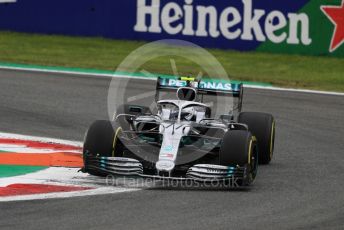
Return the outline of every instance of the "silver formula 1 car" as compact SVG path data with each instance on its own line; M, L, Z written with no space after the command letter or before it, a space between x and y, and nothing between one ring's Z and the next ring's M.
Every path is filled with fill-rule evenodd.
M256 177L258 164L268 164L272 159L274 148L275 124L273 116L265 113L251 112L241 112L243 96L243 88L242 84L225 83L220 86L204 81L187 78L170 79L166 78L157 78L156 101L157 112L153 113L146 106L125 104L118 107L113 121L101 120L95 121L88 130L85 137L83 152L84 166L82 170L92 175L103 176L109 175L118 176L153 178L159 180L169 180L207 182L218 181L230 184L234 179L238 185L243 186L251 184ZM222 107L229 107L228 112L217 117L212 117L212 106L204 102L204 98L208 95L216 95L216 97L231 97L235 103L231 106L223 103ZM160 93L164 91L173 93L177 95L175 99L161 100Z

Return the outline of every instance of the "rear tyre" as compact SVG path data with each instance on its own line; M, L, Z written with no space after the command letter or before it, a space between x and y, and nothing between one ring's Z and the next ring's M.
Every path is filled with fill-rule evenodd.
M219 156L219 161L220 165L228 166L231 165L247 166L248 170L249 170L248 175L248 181L241 181L242 186L243 185L251 183L255 178L257 173L258 165L258 152L256 140L254 136L250 132L246 130L231 130L226 133L223 138L220 149Z
M93 169L90 169L87 160L87 156L98 157L103 157L101 156L109 157L113 156L120 157L123 155L123 147L118 138L118 136L121 130L120 125L114 124L107 120L97 120L90 126L85 136L84 144L83 149L84 171L92 175L105 175L98 172Z
M241 112L238 118L238 122L248 125L249 131L257 138L259 153L259 164L269 164L272 159L273 155L274 148L275 132L275 122L273 116L270 114L255 112Z

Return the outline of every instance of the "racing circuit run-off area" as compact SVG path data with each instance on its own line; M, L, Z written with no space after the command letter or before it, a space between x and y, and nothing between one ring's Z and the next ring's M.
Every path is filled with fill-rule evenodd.
M344 0L334 0L282 2L243 0L221 1L197 0L178 0L172 1L150 0L84 1L0 0L0 229L256 229L343 229L344 203L344 157L343 153L344 119Z

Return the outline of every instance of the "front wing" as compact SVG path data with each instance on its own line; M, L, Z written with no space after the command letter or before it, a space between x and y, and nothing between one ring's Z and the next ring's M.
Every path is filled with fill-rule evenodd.
M84 172L88 172L90 170L97 172L102 175L124 176L129 177L135 177L148 178L156 180L183 181L195 181L203 183L219 182L228 183L235 181L240 181L240 185L247 185L252 182L247 172L248 172L247 166L237 166L239 165L226 166L210 164L197 164L189 167L184 176L180 177L175 177L164 174L162 175L158 172L155 174L145 174L143 166L138 160L130 158L95 156L90 155L84 157Z

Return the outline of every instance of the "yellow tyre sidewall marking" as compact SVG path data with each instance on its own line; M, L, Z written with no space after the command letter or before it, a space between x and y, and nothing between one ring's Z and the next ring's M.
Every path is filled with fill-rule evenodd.
M120 127L119 126L116 130L113 142L112 157L115 157L115 148L117 141L118 137L117 139L119 133L122 131L122 128Z
M248 153L248 163L251 169L252 169L251 161L252 159L252 148L253 142L256 142L257 140L255 136L252 136L250 141ZM252 181L254 179L253 176L252 171L250 171L249 176L250 181Z
M248 164L251 164L252 154L252 148L253 142L257 141L256 140L256 137L254 136L252 136L250 142L248 152Z
M270 141L270 159L272 158L273 152L273 139L275 131L275 121L273 121L272 126Z

